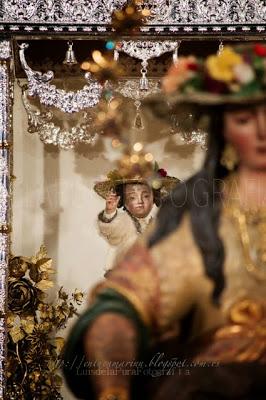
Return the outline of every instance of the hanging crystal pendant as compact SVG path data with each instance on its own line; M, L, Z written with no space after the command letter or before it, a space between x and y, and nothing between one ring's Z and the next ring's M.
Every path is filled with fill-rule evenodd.
M224 46L223 41L220 41L219 46L217 53L217 54L219 57L222 53L224 49Z
M179 57L179 50L181 42L182 41L178 41L177 47L173 50L173 63L176 65L178 63Z
M134 104L136 108L136 115L134 123L134 128L138 130L142 130L144 129L144 125L142 119L140 111L141 103L140 101L136 100L134 103Z
M142 90L147 91L149 88L149 84L147 76L148 68L147 70L148 64L148 60L147 62L146 60L141 63L142 67L141 71L142 75L142 77L140 79L140 90Z
M69 41L68 43L67 41L68 47L63 64L65 64L69 66L76 65L77 63L77 62L73 48L73 42Z

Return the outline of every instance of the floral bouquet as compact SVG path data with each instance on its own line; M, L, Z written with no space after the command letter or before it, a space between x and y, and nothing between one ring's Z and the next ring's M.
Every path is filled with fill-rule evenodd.
M222 51L208 57L204 61L193 56L185 57L181 57L176 64L172 65L167 74L163 79L162 86L165 93L170 94L176 93L180 96L180 100L184 102L210 103L237 102L244 101L242 102L257 101L260 96L262 100L266 98L265 94L266 84L266 46L258 43L250 45L241 45L233 47L225 46Z
M60 357L64 344L64 339L57 335L58 330L64 328L68 320L78 313L75 305L81 305L83 294L77 291L70 296L64 292L63 287L58 291L56 299L52 302L48 302L47 290L54 286L50 276L54 273L51 259L47 257L46 249L43 245L37 254L31 258L21 257L11 257L9 264L8 301L8 311L7 324L8 328L7 361L7 396L8 400L61 399L60 390L62 381L58 371L60 364Z

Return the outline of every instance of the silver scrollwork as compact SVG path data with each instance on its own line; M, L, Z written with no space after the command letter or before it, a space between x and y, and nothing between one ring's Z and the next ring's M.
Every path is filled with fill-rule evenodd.
M10 44L6 41L2 41L0 44L1 63L0 64L0 399L4 398L4 384L5 380L4 371L4 361L6 358L6 328L5 317L7 297L7 277L8 265L9 247L10 201L10 146L9 148L11 137L10 133L11 127L11 120L10 116L11 112L12 96L10 80L10 70L8 64L5 60L10 57Z
M11 55L11 49L10 42L8 41L1 41L0 44L0 60L4 60L8 59Z
M110 23L111 13L117 8L126 3L126 0L102 0L98 1L84 0L4 0L3 3L2 10L3 20L13 22L32 22L44 24L46 23L67 22L71 22L82 23L86 22L95 23Z
M173 51L178 47L179 43L176 41L167 41L169 40L161 41L138 40L134 41L132 40L126 41L126 40L118 43L117 47L118 51L124 52L125 53L132 57L137 58L143 61L146 61L152 58L158 57L167 52Z
M266 20L266 5L264 0L181 0L177 2L176 0L145 0L141 6L149 9L151 13L148 22L149 25L156 25L162 24L166 25L201 24L217 24L221 25L240 24L263 24ZM9 23L39 23L43 25L47 24L64 23L101 24L105 25L110 23L112 12L125 4L127 0L16 0L2 0L0 8L0 20Z
M103 88L97 81L93 79L89 73L84 74L88 84L81 89L75 92L73 91L67 91L57 88L49 82L54 78L54 74L51 70L43 74L41 72L32 70L29 66L26 60L24 51L29 46L24 42L20 47L19 53L22 66L27 76L28 81L29 95L38 97L41 103L47 106L53 106L64 112L69 113L78 112L87 108L92 108L99 102Z
M33 107L28 100L27 91L26 87L22 87L22 98L24 107L27 113L28 121L28 132L38 134L41 141L46 144L52 144L66 150L73 148L76 145L81 142L89 144L93 144L97 139L98 135L93 124L94 113L83 112L78 124L68 129L65 129L57 125L53 121L54 116L51 111L43 112Z
M152 79L150 78L147 82L145 89L141 86L141 82L139 79L121 80L116 84L113 87L114 92L117 92L123 96L132 99L134 103L136 110L136 114L134 124L134 128L139 129L144 129L144 126L140 112L141 110L142 101L148 96L152 94L158 93L160 90L159 83L158 79Z
M149 86L147 90L143 90L141 89L139 79L121 80L116 84L112 86L114 91L119 93L123 96L129 98L130 98L135 101L141 101L146 97L149 95L157 93L160 91L159 83L158 79L151 79L150 77L149 82Z

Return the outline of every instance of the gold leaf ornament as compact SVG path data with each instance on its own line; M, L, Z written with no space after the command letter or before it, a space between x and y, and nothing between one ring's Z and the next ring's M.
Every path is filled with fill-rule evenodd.
M7 327L10 328L12 328L14 325L17 318L17 316L16 315L12 313L8 313L6 323L7 323Z
M32 333L35 327L35 323L34 318L33 316L28 316L24 318L21 318L21 326L25 333L30 334Z
M50 258L43 258L39 260L38 260L36 264L40 272L46 272L50 274L53 274L54 272L54 270L52 266L52 259Z
M40 260L47 257L47 250L45 246L43 245L41 245L39 250L36 254L36 255L30 258L30 262L34 263L35 264Z
M38 305L38 309L39 313L41 319L52 319L53 317L53 307L51 305L43 303L41 303Z
M64 338L60 337L56 337L55 339L55 343L56 349L57 354L60 354L65 344L65 342Z
M44 292L45 291L46 291L54 286L54 285L53 281L49 280L42 280L36 284L35 287Z
M25 333L23 331L20 326L14 326L14 327L10 329L9 333L11 337L13 342L16 343L17 343L25 337Z
M79 291L76 289L73 295L73 298L75 302L79 305L82 303L84 297L84 293Z

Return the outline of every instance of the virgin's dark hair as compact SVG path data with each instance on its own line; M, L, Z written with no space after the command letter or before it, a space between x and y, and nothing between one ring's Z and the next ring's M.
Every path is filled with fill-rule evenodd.
M192 228L194 239L201 252L207 276L211 278L214 282L213 301L217 304L225 285L225 281L223 269L224 257L224 247L218 233L221 199L219 191L221 180L229 173L220 163L221 156L225 145L225 141L223 135L223 122L224 108L218 107L212 111L210 118L208 149L206 159L203 168L195 175L186 181L178 185L164 202L158 214L157 227L155 231L149 239L149 247L153 246L176 229L181 222L182 218L186 212L190 215Z

